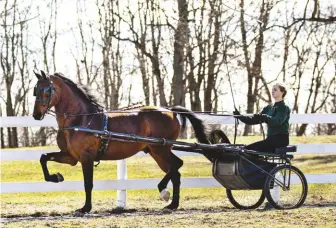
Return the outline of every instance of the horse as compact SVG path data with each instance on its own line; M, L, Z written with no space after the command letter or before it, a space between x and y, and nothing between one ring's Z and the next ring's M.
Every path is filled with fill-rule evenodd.
M57 141L60 151L41 155L40 162L43 172L45 181L57 183L63 181L64 177L60 173L50 174L46 162L51 161L75 166L79 162L81 163L84 181L84 186L86 198L84 206L75 212L86 213L92 211L93 168L102 139L95 134L68 129L73 126L81 126L87 128L142 136L176 140L180 132L184 129L187 118L191 122L198 142L210 144L204 124L192 111L180 106L167 108L150 106L145 106L138 109L125 112L105 112L102 107L88 89L75 83L60 73L49 75L41 70L41 74L34 72L38 80L34 88L35 101L33 114L34 120L42 120L46 114L53 107L59 129L57 135ZM173 194L171 203L164 208L174 210L179 207L180 193L180 183L181 175L179 170L183 165L183 161L171 152L173 146L137 142L117 141L112 141L105 145L104 153L99 156L99 160L118 160L128 158L141 151L148 153L156 162L165 175L158 185L158 189L161 194L166 190L167 184L171 179L173 187ZM180 122L177 115L181 117Z

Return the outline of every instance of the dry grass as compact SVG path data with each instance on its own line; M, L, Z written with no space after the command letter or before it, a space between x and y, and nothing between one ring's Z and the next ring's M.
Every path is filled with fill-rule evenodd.
M256 209L258 210L241 211L233 208L226 199L224 189L219 188L203 189L182 189L181 194L181 208L173 213L165 213L160 209L166 204L158 199L158 191L152 190L128 191L128 209L122 213L111 212L115 206L116 191L94 191L93 197L94 205L93 212L80 218L74 217L73 211L81 206L84 199L83 192L52 193L4 194L2 207L7 227L44 227L48 226L55 227L224 227L269 227L273 226L278 227L296 226L305 227L323 226L331 227L335 224L336 200L332 195L336 190L336 184L327 184L325 185L310 185L310 193L304 206L299 209L285 211Z

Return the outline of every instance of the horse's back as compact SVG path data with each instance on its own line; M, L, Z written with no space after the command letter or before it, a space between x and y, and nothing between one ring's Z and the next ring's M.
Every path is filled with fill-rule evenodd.
M143 106L143 107L132 109L118 113L117 112L109 114L109 130L116 132L134 134L142 136L153 137L162 137L170 139L172 138L176 139L179 133L180 129L180 125L175 113L168 109L162 107L150 106Z
M168 109L150 106L124 111L120 113L113 113L109 114L109 125L108 130L114 132L137 135L147 137L164 138L174 140L178 137L180 130L180 126L175 113L174 113ZM126 158L132 156L139 151L148 149L148 145L146 143L120 142L115 141L109 145L108 151L102 160L114 160Z

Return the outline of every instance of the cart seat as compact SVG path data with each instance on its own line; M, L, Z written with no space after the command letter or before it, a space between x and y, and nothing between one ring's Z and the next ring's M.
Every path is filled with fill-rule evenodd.
M283 153L292 152L296 152L297 150L297 146L295 145L290 145L286 147L284 147L276 148L275 152L278 153Z

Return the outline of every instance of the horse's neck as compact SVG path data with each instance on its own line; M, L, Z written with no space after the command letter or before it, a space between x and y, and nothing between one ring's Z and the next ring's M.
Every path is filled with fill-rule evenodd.
M95 110L92 104L90 104L80 96L67 85L63 82L63 84L58 88L61 88L59 92L60 96L59 102L55 106L55 110L57 114L57 119L58 125L63 127L77 125L87 122L87 118L90 116L82 115L95 112Z

